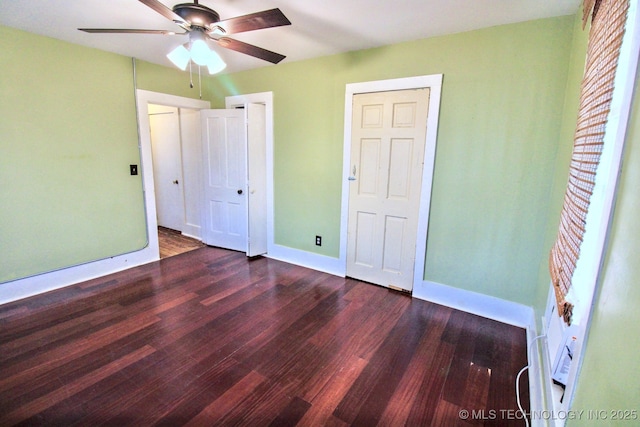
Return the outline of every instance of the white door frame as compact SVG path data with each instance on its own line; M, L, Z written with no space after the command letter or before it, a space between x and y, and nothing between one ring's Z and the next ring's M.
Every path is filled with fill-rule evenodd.
M140 148L141 164L140 171L142 178L145 206L147 228L148 246L151 251L159 258L159 245L158 238L155 196L155 187L153 175L153 166L148 105L155 104L183 108L187 108L197 110L209 108L211 102L137 89L136 92L136 103L140 140Z
M426 247L435 157L440 100L443 74L422 76L347 84L345 98L343 169L343 178L341 212L340 252L339 262L343 269L342 275L346 275L347 255L348 210L348 204L350 187L348 179L350 175L353 98L355 94L411 89L429 88L430 92L424 158L424 164L416 240L416 248L413 283L414 291L422 283L424 274Z

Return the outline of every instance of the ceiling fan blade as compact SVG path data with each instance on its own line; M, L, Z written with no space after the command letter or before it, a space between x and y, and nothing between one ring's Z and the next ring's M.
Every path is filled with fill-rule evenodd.
M276 64L283 60L286 56L250 44L226 37L223 37L218 39L212 39L218 42L222 47L242 53L267 61Z
M112 33L135 34L157 34L166 35L187 34L185 33L177 33L172 31L164 30L156 30L134 29L110 29L88 28L78 28L78 30L83 31L89 33Z
M231 34L281 26L290 25L292 24L278 8L275 9L267 10L225 20L220 21L212 25L212 27L219 27L223 29L225 34Z
M149 7L163 16L168 19L172 21L186 29L190 28L190 24L172 10L157 0L138 0L142 3Z

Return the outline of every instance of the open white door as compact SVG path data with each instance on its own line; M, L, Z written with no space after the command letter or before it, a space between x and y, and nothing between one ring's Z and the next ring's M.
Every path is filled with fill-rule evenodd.
M248 198L248 256L255 256L267 253L267 176L266 145L266 109L265 104L247 103L248 127L248 187L249 191Z
M212 246L247 252L248 207L247 202L247 154L245 116L244 109L234 110L201 110L202 136L203 147L204 197L202 229L203 242Z

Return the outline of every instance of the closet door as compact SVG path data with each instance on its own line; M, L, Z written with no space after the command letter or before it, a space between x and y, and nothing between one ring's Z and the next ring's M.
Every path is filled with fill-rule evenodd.
M181 147L180 129L178 108L156 105L149 105L149 116L153 164L155 194L158 225L164 227L179 231L183 231L185 220L184 185L183 181Z
M203 198L204 202L203 211L202 231L203 242L212 246L247 252L248 219L247 190L247 153L245 115L243 109L232 109L228 110L201 110L203 152L204 190Z

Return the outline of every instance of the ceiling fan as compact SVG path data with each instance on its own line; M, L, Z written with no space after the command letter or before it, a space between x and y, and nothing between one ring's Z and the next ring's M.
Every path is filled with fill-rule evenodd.
M209 65L216 58L222 61L214 52L209 50L206 42L210 40L215 42L222 47L255 57L276 64L283 60L286 56L228 37L226 35L281 26L292 24L278 8L263 11L228 19L222 20L217 12L205 6L199 4L197 0L192 3L185 3L177 4L171 9L157 0L138 0L142 3L175 23L185 31L180 33L164 30L124 29L80 28L77 29L88 33L131 33L136 34L189 35L189 42L178 47L167 56L180 68L185 69L188 62L192 60L199 65Z

